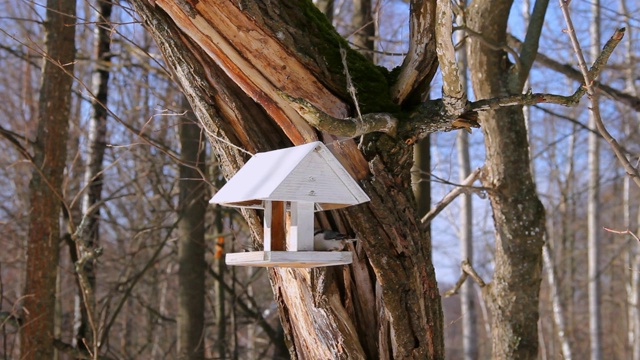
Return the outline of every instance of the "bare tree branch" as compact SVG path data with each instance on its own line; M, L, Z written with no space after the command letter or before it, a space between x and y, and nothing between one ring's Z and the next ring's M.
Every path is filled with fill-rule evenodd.
M431 210L421 219L422 227L426 227L435 217L459 195L469 190L468 189L477 179L482 171L482 168L478 168L470 173L468 177L458 186L451 191Z
M521 90L525 83L537 54L540 36L544 21L545 16L548 6L549 0L536 0L533 11L529 19L529 24L523 45L520 52L521 67L519 70L519 81L518 88Z
M449 297L457 294L459 290L463 284L469 276L482 288L486 286L486 284L482 278L477 273L467 258L461 262L461 266L462 272L460 277L452 289L447 290L443 295L443 297Z
M606 96L615 101L617 101L628 106L637 111L640 111L640 98L614 88L610 86L594 80L594 85ZM550 69L563 74L572 79L578 81L582 81L583 79L581 72L569 64L564 64L548 56L538 52L535 61ZM517 48L521 46L522 42L511 34L508 38L510 46Z
M567 1L560 0L561 9L567 25L567 32L569 36L576 55L578 59L579 67L582 73L584 81L584 86L592 104L591 110L594 116L596 127L600 133L608 143L625 170L638 187L640 187L640 173L637 167L634 167L626 156L624 150L613 136L608 132L599 112L599 106L597 101L593 101L596 89L593 84L593 79L595 79L605 63L598 62L602 56L598 57L591 70L588 71L582 50L578 41L569 12ZM605 45L601 55L609 52L609 55L624 36L625 28L621 28L616 30L613 36Z
M436 8L436 25L435 29L436 37L436 51L442 74L442 78L443 84L442 88L445 111L450 114L455 114L456 117L464 112L467 99L465 92L465 88L460 77L460 71L455 56L455 50L452 40L452 14L450 1L437 1Z

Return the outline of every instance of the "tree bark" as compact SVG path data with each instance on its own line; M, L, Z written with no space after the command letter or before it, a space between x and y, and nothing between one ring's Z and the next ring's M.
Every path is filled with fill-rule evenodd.
M306 99L333 116L346 117L352 107L339 48L349 48L335 33L322 14L307 1L274 3L210 1L190 2L156 1L154 6L140 0L131 2L151 30L169 65L173 68L221 161L225 176L229 177L245 163L246 155L236 147L253 153L315 140L320 136L277 92L282 91L292 96ZM444 358L442 313L434 270L430 260L430 242L419 228L410 183L411 148L402 141L385 135L374 134L365 136L362 153L351 140L331 143L331 136L324 135L325 140L373 200L369 203L332 214L357 235L359 241L351 267L304 270L278 268L271 270L271 279L292 358L398 358L439 359ZM346 58L363 112L394 111L397 107L388 96L390 86L385 75L360 55L349 49ZM254 211L244 211L256 239L261 239L261 224Z
M460 287L460 299L462 319L463 336L463 360L474 360L478 358L478 345L477 316L475 298L474 283L469 279ZM462 194L459 218L460 222L460 253L461 261L467 261L472 265L474 264L473 257L473 207L472 194L468 192ZM459 131L457 135L456 142L458 161L458 174L460 183L469 176L471 172L468 133L465 131ZM458 44L458 50L457 54L460 71L460 76L464 92L468 94L468 78L467 74L468 64L464 35L461 31L456 34L456 41ZM466 8L466 1L463 3Z
M24 322L20 337L21 359L52 359L54 355L54 315L56 291L56 278L61 238L59 224L62 196L61 188L66 159L66 145L71 98L72 77L75 54L75 0L48 0L46 9L45 34L45 59L42 70L39 100L38 129L33 148L34 171L29 185L30 201L29 235L27 249L27 272L23 306Z
M99 243L99 230L100 208L99 204L102 198L103 178L102 174L104 153L106 148L108 85L110 75L111 49L110 51L112 25L110 21L113 4L111 1L101 1L96 8L97 24L95 28L94 47L95 60L92 79L91 117L89 121L88 138L89 143L84 176L84 182L86 190L82 200L82 212L86 225L82 235L76 245L77 257L81 257L96 248ZM95 317L95 313L89 314L87 309L95 309L95 296L87 297L79 285L75 299L74 324L75 346L82 349L94 351L95 340L98 334L94 334L90 324L89 316ZM88 285L95 290L96 280L95 258L86 262L83 270L88 280ZM89 294L95 294L92 290Z
M530 160L526 126L521 106L483 112L480 117L485 138L486 168L482 181L484 186L491 189L488 193L492 207L495 230L495 268L491 284L485 288L483 294L492 312L493 359L535 359L538 354L538 301L541 278L543 237L545 225L544 208L537 196L534 182L529 168ZM512 1L484 1L473 2L467 11L467 27L483 37L472 36L468 38L469 44L468 50L472 84L477 98L486 98L500 95L521 93L525 76L517 71L504 50L495 50L482 41L498 44L505 43L507 21Z
M205 243L205 216L207 204L207 187L201 176L206 173L205 162L205 146L202 132L184 96L181 108L188 109L187 115L182 119L179 127L181 151L180 178L180 194L178 208L180 219L178 226L179 235L178 246L178 332L177 336L178 358L195 360L204 359L205 339L205 279L207 267L205 259L206 248ZM224 354L219 355L224 358Z
M588 162L589 178L588 182L587 217L588 222L587 237L588 267L589 336L590 335L591 360L602 360L601 310L600 306L601 292L599 268L600 250L599 242L601 233L599 208L600 204L600 161L599 150L600 138L597 133L590 132L588 136ZM595 0L591 5L590 39L591 39L590 53L592 61L597 57L600 51L600 0ZM592 110L589 114L589 128L596 129L597 118ZM598 98L594 96L591 102L597 102Z

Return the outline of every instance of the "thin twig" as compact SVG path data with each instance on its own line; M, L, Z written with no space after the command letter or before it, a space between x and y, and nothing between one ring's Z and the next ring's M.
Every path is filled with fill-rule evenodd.
M640 238L635 233L628 229L626 230L616 230L604 227L603 228L604 230L612 233L619 234L629 235L633 237L634 239L640 243Z
M452 190L432 209L421 219L421 225L424 229L436 216L458 196L463 193L467 191L470 186L474 183L479 176L483 168L477 168L457 187Z
M449 297L457 294L459 290L469 276L482 288L486 286L486 284L482 278L477 273L467 258L461 262L461 266L462 272L459 278L454 287L446 291L443 295L443 297Z

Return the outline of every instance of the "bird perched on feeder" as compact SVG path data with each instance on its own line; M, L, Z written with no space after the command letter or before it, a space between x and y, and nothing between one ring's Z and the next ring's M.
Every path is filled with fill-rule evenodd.
M326 229L317 229L314 233L314 251L341 251L345 248L346 244L352 242L356 241L356 239L347 239L347 235L332 230Z

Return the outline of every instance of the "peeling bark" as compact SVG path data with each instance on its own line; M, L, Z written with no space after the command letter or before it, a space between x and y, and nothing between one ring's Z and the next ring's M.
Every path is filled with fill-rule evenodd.
M276 3L200 1L196 3L181 3L182 7L165 0L156 2L155 7L141 0L131 2L145 21L188 97L222 163L225 176L229 177L244 164L245 156L237 147L253 152L275 149L317 138L317 133L277 91L282 91L295 98L303 98L332 117L345 118L351 114L351 100L347 93L339 51L346 43L327 25L325 16L305 1ZM430 260L430 241L419 228L410 182L412 148L387 135L366 135L361 152L351 140L333 143L326 137L331 148L347 168L362 183L373 202L326 215L340 219L359 239L355 263L350 267L307 270L271 269L271 280L292 358L393 358L444 359L442 312L434 270ZM392 112L398 109L389 98L389 86L380 70L357 53L348 50L347 61L364 112ZM243 211L256 238L261 240L261 224L254 211Z

